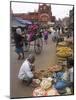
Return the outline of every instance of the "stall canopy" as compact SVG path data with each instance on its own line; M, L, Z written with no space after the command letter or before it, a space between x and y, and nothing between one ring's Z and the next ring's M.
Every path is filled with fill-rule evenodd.
M24 20L18 17L14 17L14 15L11 19L11 27L18 27L19 26L24 27L29 24L32 24L32 22L27 20Z

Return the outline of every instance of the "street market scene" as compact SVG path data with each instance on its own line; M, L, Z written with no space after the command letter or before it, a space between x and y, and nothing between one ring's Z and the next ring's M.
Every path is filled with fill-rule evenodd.
M37 3L17 2L13 2L12 0L10 8L10 97L13 98L30 97L57 96L74 95L74 6L72 5L51 4L43 3Z

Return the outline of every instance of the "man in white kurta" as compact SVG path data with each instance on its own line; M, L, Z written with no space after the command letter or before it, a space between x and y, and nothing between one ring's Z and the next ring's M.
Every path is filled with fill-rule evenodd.
M35 57L33 55L29 55L29 56L23 63L19 71L18 78L21 80L25 80L29 82L29 83L33 81L32 80L34 76L32 70L32 64L34 63Z

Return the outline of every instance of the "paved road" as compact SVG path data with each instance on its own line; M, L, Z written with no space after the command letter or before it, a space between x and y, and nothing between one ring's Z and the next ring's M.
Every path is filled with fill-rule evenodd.
M20 80L19 82L17 75L18 77L18 74L20 67L24 60L20 60L20 61L17 60L17 56L14 50L15 50L15 47L13 46L11 46L10 51L11 51L10 58L10 90L11 88L10 93L11 97L27 97L32 96L32 91L35 89L31 87L26 87L25 83L24 85ZM34 54L36 55L36 59L35 63L36 67L36 70L45 69L47 69L47 67L51 66L55 64L56 64L56 48L55 43L53 43L51 39L51 35L49 35L49 38L47 46L44 42L43 49L43 50L41 54L39 55ZM28 57L29 53L34 53L34 51L33 47L31 47L29 52L25 52L25 58Z

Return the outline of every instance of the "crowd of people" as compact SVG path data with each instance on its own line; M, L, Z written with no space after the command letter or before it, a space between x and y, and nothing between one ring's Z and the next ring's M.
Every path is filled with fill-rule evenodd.
M14 39L16 48L16 52L18 55L18 60L23 59L24 59L24 53L23 46L23 42L25 42L26 47L27 45L27 41L30 42L34 40L35 38L35 34L41 34L41 35L44 39L45 44L47 45L48 43L48 39L49 35L48 37L49 33L48 28L46 27L42 29L38 26L40 25L34 24L33 25L29 25L26 27L25 27L23 31L22 31L20 27L17 27L15 32L14 33ZM61 34L60 29L56 28L52 28L51 33L52 41L57 43L63 40L65 38L61 37ZM73 33L72 36L66 37L65 41L68 41L73 42ZM23 41L24 40L26 41Z
M15 50L18 55L18 60L23 59L24 59L24 54L23 45L24 41L26 46L27 45L27 41L30 42L34 40L35 38L35 34L38 34L38 31L40 35L41 34L42 37L42 33L41 33L37 30L39 30L39 26L35 24L32 25L27 25L29 26L25 27L23 31L22 31L20 27L17 27L14 33L14 37L15 47L16 49ZM44 39L47 45L48 33L46 30L46 28L43 33Z

